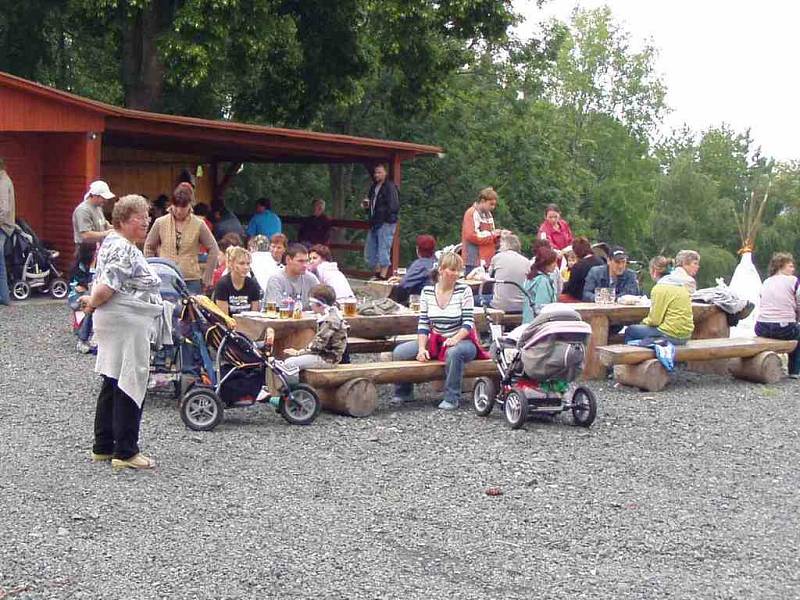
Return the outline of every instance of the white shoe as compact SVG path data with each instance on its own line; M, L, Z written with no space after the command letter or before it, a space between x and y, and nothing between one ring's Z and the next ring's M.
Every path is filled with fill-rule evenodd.
M88 354L91 350L91 349L90 345L83 341L79 340L76 346L76 350L80 353L84 354Z

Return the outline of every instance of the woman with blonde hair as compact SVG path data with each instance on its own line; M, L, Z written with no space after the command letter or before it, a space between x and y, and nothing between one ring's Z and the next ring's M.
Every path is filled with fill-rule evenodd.
M488 354L479 346L474 324L474 298L470 287L458 282L465 267L461 256L451 251L442 255L437 266L432 273L433 284L423 287L420 298L420 312L416 340L403 343L393 351L393 360L408 360L415 359L422 363L433 359L445 361L445 388L444 397L438 407L447 410L457 409L460 403L464 366L476 358L488 358ZM413 384L396 384L394 394L394 402L404 402L412 399Z
M790 340L800 340L800 325L797 320L800 309L798 279L795 275L795 263L792 255L784 252L774 253L770 261L768 270L769 276L762 284L760 295L760 302L755 327L756 335L773 339ZM788 357L789 378L800 379L800 352L796 348Z
M625 331L625 342L650 338L663 338L676 345L685 345L694 331L693 315L690 295L694 282L693 277L699 269L700 255L693 251L683 251L677 254L682 260L682 264L689 269L681 272L670 271L672 261L662 256L653 257L649 264L650 275L656 283L651 292L651 305L647 316L642 323L628 326Z
M250 310L257 311L259 307L262 291L258 283L250 276L251 264L251 256L249 251L239 246L230 246L226 252L226 260L229 272L220 279L214 290L214 300L219 307L230 316L234 316L239 313Z

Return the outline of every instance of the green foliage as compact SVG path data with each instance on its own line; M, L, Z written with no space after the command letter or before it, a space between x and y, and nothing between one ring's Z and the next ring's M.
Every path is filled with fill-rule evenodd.
M652 138L666 112L664 83L655 70L656 50L648 44L638 49L607 8L574 11L569 23L547 22L539 39L523 43L507 35L516 18L509 0L35 0L0 0L0 69L107 102L126 103L174 113L430 143L445 147L445 156L403 163L401 236L404 260L412 260L415 235L432 232L442 244L459 242L462 214L483 187L493 186L501 196L495 221L519 234L526 250L535 235L547 204L557 203L576 234L624 245L636 260L689 247L702 253L701 285L711 285L715 276L731 277L740 243L734 217L754 192L771 191L754 257L762 269L773 251L791 250L800 255L800 163L777 164L762 154L749 134L723 125L697 133L685 128L653 145ZM305 214L313 196L329 199L329 214L351 218L363 216L357 204L370 183L363 165L247 165L229 189L227 202L235 212L247 214L259 196L270 196L281 214Z

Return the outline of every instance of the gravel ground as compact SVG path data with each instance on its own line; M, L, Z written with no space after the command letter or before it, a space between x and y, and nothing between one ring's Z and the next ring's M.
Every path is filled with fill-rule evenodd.
M572 427L565 421L532 421L524 431L510 432L498 412L483 420L465 408L452 414L433 409L433 398L396 409L383 404L372 418L358 420L323 414L311 428L291 427L267 407L230 411L215 432L200 434L184 429L173 401L163 396L148 399L142 425L142 447L159 461L155 472L112 474L109 466L89 463L93 409L99 383L93 372L93 358L76 354L64 305L44 302L0 308L0 532L0 598L531 598L796 598L800 594L798 436L797 381L762 387L713 376L682 374L668 391L648 395L603 384L592 385L602 402L600 420L589 431ZM486 496L487 486L500 486L502 496Z

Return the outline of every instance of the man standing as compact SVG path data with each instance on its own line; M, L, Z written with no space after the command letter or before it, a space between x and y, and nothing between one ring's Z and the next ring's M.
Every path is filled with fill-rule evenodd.
M464 261L466 274L484 263L484 267L488 267L495 253L497 241L501 234L501 230L496 230L492 213L496 208L498 196L494 188L488 187L480 191L478 199L465 212L462 222L462 257Z
M274 234L282 232L282 224L279 216L271 210L272 206L271 199L267 198L259 198L256 203L256 211L249 223L246 232L248 237L252 237L256 235L263 235L270 239Z
M74 239L76 247L82 243L101 243L111 230L111 226L106 219L102 208L106 200L110 200L114 195L106 182L99 180L91 183L90 188L84 196L83 202L76 207L72 216Z
M10 294L8 286L8 282L5 259L5 243L7 238L12 234L16 227L15 220L15 193L13 183L5 169L5 161L0 157L0 305L8 305L10 302Z
M362 200L362 207L368 211L370 228L367 235L366 245L364 251L366 261L369 267L374 273L374 279L387 279L391 265L391 252L399 211L399 198L397 188L393 182L387 179L387 167L383 164L378 164L373 170L373 183L369 189L367 197Z
M279 305L286 300L294 301L299 298L302 302L304 310L310 310L309 295L311 288L319 283L318 278L308 271L308 251L304 245L298 243L294 243L289 245L286 255L286 264L284 270L272 275L268 281L265 296L266 302L275 302Z

